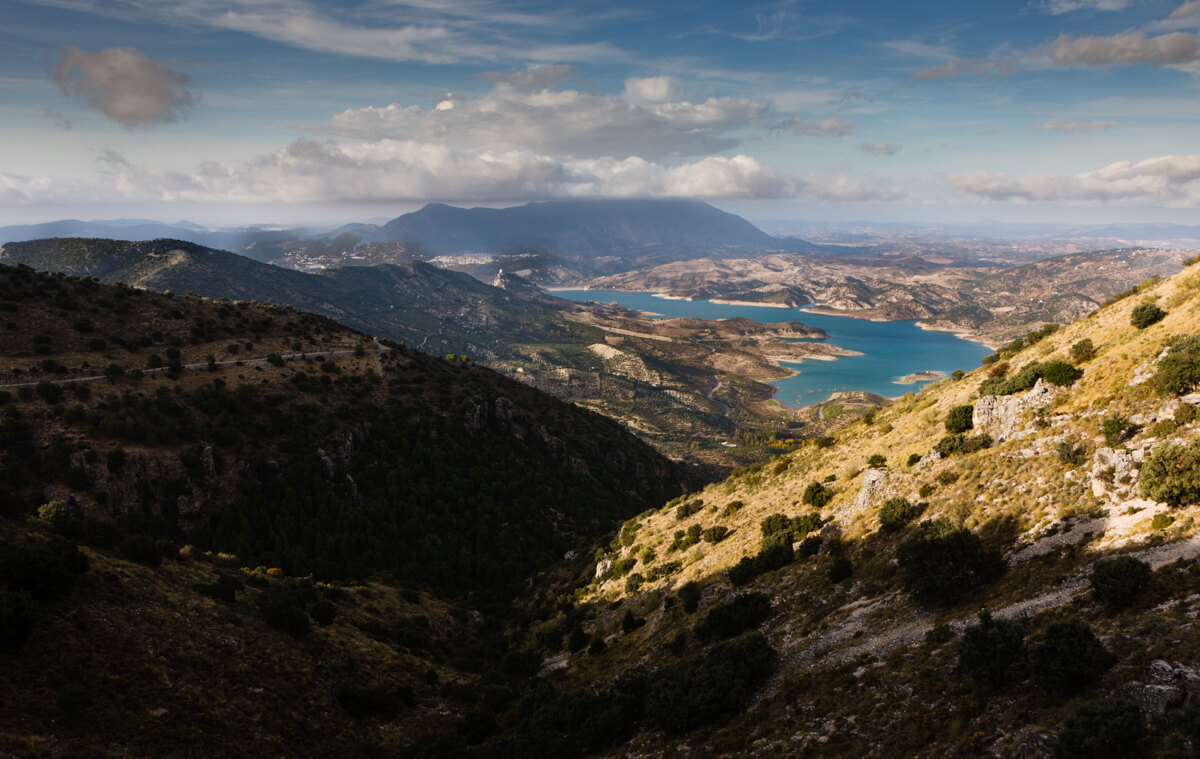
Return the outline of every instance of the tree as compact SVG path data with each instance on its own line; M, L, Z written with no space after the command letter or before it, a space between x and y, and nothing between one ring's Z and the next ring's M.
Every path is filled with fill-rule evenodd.
M1094 565L1091 577L1091 586L1096 597L1111 607L1124 608L1136 601L1142 590L1150 581L1152 574L1149 564L1130 556L1121 556L1099 561Z
M951 434L959 434L971 429L973 429L973 405L959 405L951 408L948 413L944 423L946 431Z
M804 492L802 497L803 503L810 505L817 509L823 508L832 498L832 492L823 483L816 481L809 483Z
M1035 682L1047 690L1061 694L1074 693L1092 682L1111 665L1111 656L1086 622L1077 618L1070 618L1049 623L1030 653L1030 661Z
M1140 745L1145 732L1141 711L1134 703L1124 700L1104 700L1090 701L1080 706L1067 717L1054 748L1055 756L1059 759L1093 759L1098 756L1110 759L1130 759L1144 755Z
M1200 386L1200 334L1175 338L1170 344L1167 355L1160 361L1152 382L1158 392L1163 395L1188 393Z
M1135 307L1131 313L1131 325L1139 329L1144 329L1162 320L1168 313L1153 303L1144 303Z
M1140 490L1144 497L1176 507L1200 503L1200 438L1185 445L1166 443L1155 448L1141 469Z
M1024 654L1024 627L1018 620L996 620L987 611L979 613L979 622L965 629L959 649L959 669L974 681L996 688L1001 687L1007 678L1012 663Z
M897 548L897 557L905 587L919 602L932 605L949 605L965 597L1002 574L1004 567L1002 557L984 548L980 537L965 528L956 527L946 518L919 523L914 533Z
M1096 349L1093 342L1090 338L1085 338L1073 344L1070 349L1070 356L1072 360L1078 363L1090 360L1096 356Z
M912 504L905 498L899 496L888 499L882 506L879 515L881 529L890 532L898 531L918 516L923 510L921 506Z

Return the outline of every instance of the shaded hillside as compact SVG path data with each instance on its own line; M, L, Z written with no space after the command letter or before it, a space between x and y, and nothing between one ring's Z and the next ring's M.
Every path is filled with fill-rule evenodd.
M139 242L93 239L51 239L6 244L0 251L0 262L29 265L35 269L96 277L106 283L120 282L155 290L193 293L209 297L285 304L326 315L356 329L423 348L434 354L456 353L486 358L507 354L506 343L496 337L504 334L510 342L543 341L555 334L556 309L537 299L516 300L503 290L485 284L469 276L421 263L344 268L316 273L304 273L257 262L246 257L177 240Z
M607 528L624 514L635 513L678 487L672 465L611 421L456 358L448 361L396 346L384 347L323 317L288 309L166 295L4 267L3 308L8 321L0 345L12 378L3 390L5 482L0 497L10 515L28 514L49 499L67 502L74 516L119 520L133 531L240 555L244 561L325 579L357 577L380 571L454 591L484 590L497 593Z

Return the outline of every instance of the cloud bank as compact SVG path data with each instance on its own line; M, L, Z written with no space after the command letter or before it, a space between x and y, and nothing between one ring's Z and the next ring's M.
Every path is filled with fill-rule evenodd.
M64 93L81 99L104 115L128 128L144 127L178 120L196 102L196 96L188 87L189 77L156 62L136 49L124 47L105 48L94 54L70 45L61 49L54 79Z
M1116 126L1116 122L1103 120L1083 121L1068 121L1061 119L1054 119L1035 125L1032 129L1039 131L1059 131L1072 133L1089 132L1106 132Z
M1153 204L1178 207L1200 204L1200 154L1159 156L1135 162L1121 161L1087 172L1072 175L1038 174L1016 178L1004 173L982 171L966 174L950 174L946 178L951 186L969 195L988 200L1028 202L1052 202L1072 204L1092 204L1118 202Z
M1090 66L1147 64L1158 66L1186 64L1200 60L1200 36L1177 31L1149 38L1142 30L1128 30L1112 36L1073 37L1063 34L1052 43L1051 55L1058 64L1082 64Z

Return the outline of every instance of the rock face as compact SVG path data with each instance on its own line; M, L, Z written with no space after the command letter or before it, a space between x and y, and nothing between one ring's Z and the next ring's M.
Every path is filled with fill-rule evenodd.
M888 486L889 474L887 470L877 469L868 469L863 473L861 488L852 505L850 510L852 514L860 513L882 498L887 491Z
M1184 704L1189 697L1200 691L1200 675L1193 669L1177 663L1171 664L1162 660L1155 660L1148 665L1142 680L1128 683L1122 688L1122 693L1147 713L1154 716L1165 716L1167 712Z
M1111 492L1118 495L1131 495L1135 490L1141 465L1146 454L1143 449L1127 450L1116 450L1109 448L1101 448L1096 451L1093 458L1093 464L1090 475L1093 494L1099 498Z
M1023 414L1030 410L1046 406L1059 394L1058 390L1039 379L1033 387L1025 393L1006 396L983 396L975 403L972 421L976 431L989 433L996 442L1002 442L1019 436L1023 429Z

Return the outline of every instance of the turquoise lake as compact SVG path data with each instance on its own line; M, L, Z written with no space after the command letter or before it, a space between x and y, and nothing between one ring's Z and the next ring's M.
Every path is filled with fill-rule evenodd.
M950 373L956 369L970 370L979 366L982 358L994 351L981 344L961 339L949 333L922 330L912 321L879 322L813 313L801 309L717 304L706 301L669 300L647 293L606 290L568 290L551 292L555 296L577 301L617 302L624 306L664 317L691 317L707 319L742 317L764 323L794 321L825 330L829 338L815 342L829 342L865 355L840 357L835 361L807 361L787 366L801 372L796 376L771 383L778 388L775 398L784 405L796 408L824 401L834 392L859 390L894 398L918 389L928 382L901 385L894 382L909 374L930 370Z

